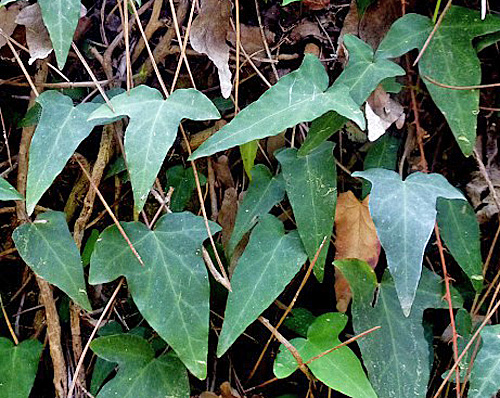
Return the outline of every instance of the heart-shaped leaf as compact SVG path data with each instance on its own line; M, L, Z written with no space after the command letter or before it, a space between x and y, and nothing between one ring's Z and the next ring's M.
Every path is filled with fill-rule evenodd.
M108 361L119 363L119 369L117 375L103 387L96 398L113 398L117 397L128 398L138 397L159 398L170 397L189 398L190 392L188 375L184 366L172 352L163 354L156 358L152 346L146 340L139 336L131 334L119 334L100 337L91 342L91 348L98 356Z
M195 159L213 154L254 140L276 135L284 130L301 122L310 121L333 109L345 117L352 120L364 129L365 123L364 118L358 106L349 94L349 89L341 84L337 84L325 92L328 86L328 76L321 62L314 55L306 54L301 67L282 78L256 101L244 109L228 124L202 144L192 155L190 159Z
M80 0L39 0L38 3L40 6L44 23L49 31L50 37L57 61L58 67L62 70L66 62L67 57L80 16L81 10L81 4Z
M476 291L480 291L483 286L482 263L481 254L479 225L473 208L468 202L461 200L454 200L438 199L437 206L438 215L437 216L438 224L442 238L452 255L465 273L469 278Z
M477 116L479 112L479 90L458 90L441 87L430 82L426 77L445 85L456 86L473 86L481 84L481 66L472 42L475 37L500 31L500 17L490 14L483 21L479 12L458 6L452 6L444 17L441 24L430 42L419 63L419 72L422 76L432 98L445 117L456 139L458 144L465 156L471 156L475 142L477 123ZM394 23L377 50L376 58L395 58L415 48L421 49L433 26L429 18L412 14L407 14Z
M371 182L372 186L369 207L381 244L385 251L390 272L394 279L400 303L404 313L408 316L410 312L420 278L424 251L432 233L436 218L436 202L438 197L465 200L464 196L455 188L449 184L442 175L434 174L412 173L404 182L396 172L384 169L370 169L362 172L354 172L353 176L361 177Z
M268 213L272 208L276 204L283 200L285 192L284 186L284 182L281 175L273 177L270 171L266 166L259 164L252 169L252 179L247 190L242 202L239 207L234 226L227 249L228 255L232 256L234 250L245 234L258 222L259 218Z
M90 114L100 106L94 103L84 103L75 107L71 98L56 91L46 91L37 98L37 102L42 106L42 114L30 145L29 160L29 167L27 180L26 203L28 214L32 214L35 206L57 176L62 170L81 142L89 135L92 130L101 121L87 121Z
M292 207L297 225L298 231L311 262L326 235L327 239L314 267L314 274L321 283L323 279L325 261L330 241L329 239L333 231L337 193L336 167L333 155L334 142L324 142L307 156L299 157L296 149L290 148L279 152L276 156L282 167L286 186L286 191Z
M299 237L295 230L285 235L284 225L277 218L271 215L265 215L259 222L252 232L249 242L242 256L239 260L231 280L232 291L229 293L222 330L219 339L217 355L222 356L233 343L244 331L281 293L306 261L307 257Z
M18 200L22 200L24 199L22 195L8 182L4 179L0 177L0 201Z
M349 347L343 346L325 355L312 361L308 366L313 374L321 381L329 387L350 397L359 398L373 398L377 396L364 372L360 361ZM326 313L317 318L308 330L307 339L297 337L289 342L296 348L304 362L309 360L341 344L338 336L346 326L348 319L346 315L339 313ZM274 372L277 378L286 378L297 369L297 362L285 347L281 344L280 351L274 363Z
M381 326L381 329L361 338L357 342L361 350L363 361L373 386L379 397L425 397L430 374L429 345L424 335L424 328L422 324L423 313L426 308L448 308L447 302L443 298L444 286L438 276L424 268L411 313L407 318L401 310L394 283L389 273L386 271L380 285L378 285L375 273L365 261L352 260L338 260L334 263L348 281L353 295L352 316L355 333L360 333L376 326ZM452 289L452 301L455 307L459 307L463 304L460 295ZM373 307L375 290L378 286L378 293Z
M500 325L486 325L480 333L483 345L475 359L470 378L469 398L478 398L491 397L500 390L500 347L498 343L500 336Z
M14 230L12 237L19 253L22 258L35 274L56 286L64 292L76 303L89 312L92 308L87 296L82 264L80 254L68 228L66 221L65 214L61 212L48 211L39 215L34 222L21 225Z
M26 340L15 346L10 340L0 337L0 396L3 398L28 398L36 377L40 356L42 352L43 346L38 340Z
M101 118L110 118L120 115L126 115L130 117L130 122L125 135L125 151L134 197L135 211L140 211L143 207L155 179L168 152L175 140L179 124L184 117L193 120L201 120L216 119L221 117L215 106L207 97L197 90L191 89L176 90L168 99L164 100L162 95L158 90L145 86L138 86L126 93L115 96L110 101L115 111L114 113L105 103L91 115L90 120Z
M206 376L208 341L209 301L209 283L207 271L201 256L202 243L208 237L203 219L187 212L167 214L159 219L154 230L149 230L144 224L137 222L122 223L123 228L144 262L144 267L141 266L118 230L115 226L108 227L101 235L92 254L89 280L91 284L98 284L112 281L122 275L126 276L129 290L140 312L157 333L175 350L179 357L193 374L203 380ZM211 222L211 231L215 233L221 229L217 224Z
M344 70L332 86L327 92L334 89L338 85L344 85L349 88L349 92L356 105L361 106L375 89L384 79L397 76L405 75L405 71L398 65L385 59L379 59L374 56L374 52L372 47L355 36L349 34L344 36L344 44L348 51L349 55L349 61ZM305 155L315 148L344 126L347 121L347 119L336 112L330 112L313 121L307 137L299 151L300 156Z

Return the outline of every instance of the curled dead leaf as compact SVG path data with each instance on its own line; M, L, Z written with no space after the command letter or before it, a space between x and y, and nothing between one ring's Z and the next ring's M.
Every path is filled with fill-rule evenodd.
M15 20L17 24L25 26L26 32L26 40L30 55L29 64L31 64L38 59L44 59L52 52L52 44L47 29L44 25L40 8L37 3L26 7L20 12Z
M259 26L251 26L243 24L240 24L240 38L241 44L247 53L247 54L251 55L255 53L263 53L265 49L260 30ZM275 34L267 29L264 28L264 31L267 43L270 45L274 42L275 38ZM235 33L233 30L229 30L227 38L231 43L234 47L236 44Z
M229 0L202 0L200 13L193 22L190 37L190 42L193 49L198 52L206 54L216 67L217 66L222 95L225 99L229 97L232 89L231 74L229 67L229 54L230 48L226 41L228 33L231 29L230 21L231 11L231 6Z
M393 100L387 92L379 85L373 93L369 96L365 109L365 115L367 119L368 138L370 141L374 141L384 134L389 127L395 122L397 128L400 129L404 126L405 118L404 108L397 101Z
M12 35L17 25L16 19L21 10L24 5L24 2L18 2L7 8L6 7L0 8L0 29L2 30L3 34L9 37ZM2 35L0 35L0 49L7 43L7 39Z

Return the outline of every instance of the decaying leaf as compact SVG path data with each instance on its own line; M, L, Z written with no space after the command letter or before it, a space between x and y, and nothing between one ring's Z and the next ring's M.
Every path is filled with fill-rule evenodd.
M322 34L318 25L318 23L313 22L307 19L303 19L300 23L295 26L290 33L289 38L294 42L299 42L304 39L308 37L312 37L320 39L322 38Z
M230 239L234 226L237 212L238 208L238 196L236 188L228 188L224 193L222 204L219 212L217 221L222 228L222 243L224 247L226 247Z
M493 194L489 188L487 182L479 171L472 173L472 180L466 185L466 190L474 208L479 222L482 223L486 222L499 213L499 211ZM487 171L492 184L495 189L497 196L500 196L500 170L495 167L488 167Z
M246 52L250 55L256 53L261 53L260 56L265 56L265 50L259 26L251 26L243 24L240 24L240 37L241 43ZM275 38L275 34L268 29L264 29L265 34L267 43L270 45L274 42ZM232 29L228 33L227 39L230 41L234 47L236 43L235 37L235 33Z
M38 59L44 59L52 52L52 44L47 29L44 24L42 18L41 9L37 3L24 8L21 12L20 12L15 20L16 23L20 25L24 25L26 29L26 40L30 55L29 64L31 64Z
M336 233L336 251L335 260L354 258L364 260L373 268L376 266L379 258L381 246L377 236L376 229L369 211L369 195L361 203L352 192L349 191L344 193L339 194L338 199L335 217ZM352 295L347 281L341 273L336 272L335 277L335 289L337 301L337 310L341 312L345 312L350 302Z
M13 33L17 25L16 19L22 7L21 8L22 3L16 3L8 8L4 7L0 9L0 28L6 36L10 37ZM0 35L0 48L7 44L7 42L3 35Z
M229 67L229 52L230 48L226 42L226 37L231 28L230 24L231 6L229 0L203 0L201 3L201 9L200 13L194 21L192 27L190 38L191 45L195 51L206 54L214 63L218 70L221 92L224 98L229 98L232 89L231 74Z
M213 162L213 166L216 176L218 182L222 187L227 188L235 186L233 178L230 170L228 157L225 155L221 155L217 160Z
M390 98L390 95L379 85L373 93L368 98L365 110L365 115L367 120L368 138L370 141L374 141L384 134L389 127L394 123L399 130L404 126L405 117L404 108L396 101Z

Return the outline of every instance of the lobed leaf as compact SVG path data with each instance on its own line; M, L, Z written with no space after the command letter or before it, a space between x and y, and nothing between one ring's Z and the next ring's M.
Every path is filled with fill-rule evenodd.
M140 312L155 331L171 346L188 369L198 378L204 379L206 375L208 344L209 300L210 289L207 271L201 256L202 243L208 237L203 219L187 212L167 214L159 219L154 230L149 230L144 224L137 222L122 223L123 228L145 264L142 268L115 225L108 227L101 235L96 244L91 260L89 282L93 285L112 281L122 275L126 277L130 293ZM217 224L211 223L211 230L214 234L221 229Z
M336 260L335 265L349 282L353 294L352 317L355 334L357 334L376 326L381 326L380 330L376 331L357 341L361 351L363 361L374 389L379 397L426 397L428 383L431 369L429 345L425 337L422 322L424 310L428 308L449 308L443 298L444 286L438 276L424 268L421 281L417 291L411 313L407 316L401 310L395 285L389 273L386 271L379 286L374 272L365 261L351 260ZM462 299L456 291L452 290L452 301L455 307L462 306ZM378 290L373 306L375 290L378 286Z
M321 62L314 55L306 54L302 64L299 69L283 77L272 87L268 90L255 102L243 109L234 119L206 141L196 150L190 158L192 160L234 147L254 140L276 135L284 130L301 122L310 121L333 109L345 117L354 121L364 129L365 123L364 118L358 106L351 98L348 88L340 84L326 91L328 84L328 76Z
M266 309L270 306L290 282L308 258L298 235L295 230L287 234L281 221L272 215L264 215L252 232L249 242L237 265L231 280L232 290L229 294L224 317L224 321L218 344L217 355L222 356L251 323Z
M409 316L421 275L424 250L431 236L436 218L436 202L438 197L466 200L457 189L450 185L442 175L434 174L412 173L404 182L396 172L383 169L370 169L362 172L354 172L353 176L362 177L372 183L369 207L381 244L385 251L389 269L394 280L400 303L405 315Z
M89 116L89 121L101 118L112 118L118 115L129 116L130 120L125 136L125 152L134 198L135 209L138 213L143 207L146 201L150 190L168 152L175 140L179 124L184 117L193 120L203 120L216 119L221 117L214 104L202 93L193 89L183 89L174 91L171 96L164 101L162 94L156 89L141 85L132 89L129 93L123 93L112 98L110 102L114 109L114 113L105 103Z
M500 348L498 342L500 338L500 325L486 325L480 333L483 345L475 359L470 378L469 397L474 398L490 397L496 394L500 389Z
M70 232L63 212L48 211L39 215L34 222L21 225L14 230L12 237L18 251L22 258L35 274L56 286L64 292L77 304L87 311L93 310L87 296L82 264L80 254Z
M329 387L350 397L359 398L373 398L377 396L364 372L360 361L351 349L347 346L343 346L311 362L308 366L313 374L321 381ZM341 344L338 336L347 324L347 316L340 313L327 313L317 317L308 330L307 339L297 338L290 341L305 362ZM277 378L284 378L289 376L298 368L296 360L282 344L274 365L274 373Z

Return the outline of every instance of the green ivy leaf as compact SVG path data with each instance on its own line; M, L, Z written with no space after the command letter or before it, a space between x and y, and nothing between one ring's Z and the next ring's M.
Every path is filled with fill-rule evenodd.
M234 227L227 248L228 256L232 256L234 250L245 234L258 222L259 218L268 213L272 208L276 204L283 200L285 192L284 186L284 182L281 175L273 177L270 171L266 166L259 164L254 167L252 171L252 180L249 185L248 189L238 209Z
M332 352L311 362L308 366L313 374L327 386L350 397L359 398L373 398L377 396L366 376L359 360L352 350L348 346L343 346ZM304 362L309 360L340 344L339 335L346 326L348 319L346 315L341 313L326 313L317 318L308 330L307 339L297 337L289 342L296 348ZM285 378L292 374L297 368L297 363L289 351L281 344L280 351L274 363L274 373L277 378Z
M375 57L373 49L369 45L353 35L345 35L344 40L344 44L348 51L349 55L349 61L344 70L327 92L334 90L339 85L344 85L349 88L349 92L356 105L361 106L380 83L387 78L398 76L405 75L405 71L398 65L390 61ZM315 148L343 127L347 119L335 112L330 112L313 121L306 139L299 151L299 156L304 156Z
M240 152L243 163L244 169L246 173L251 181L252 176L251 171L254 166L257 152L258 148L258 140L254 140L246 143L240 146Z
M10 340L0 336L0 396L3 398L28 398L36 377L40 356L44 346L37 340L26 340L15 346Z
M500 18L494 15L488 15L482 21L479 12L458 6L452 6L444 17L442 22L429 44L419 63L419 72L423 79L433 100L444 115L456 139L458 144L465 156L471 156L475 143L477 124L477 115L479 111L479 90L457 90L440 87L424 78L427 76L440 83L452 86L472 86L481 84L481 66L472 42L475 37L500 31ZM409 14L396 21L381 44L377 53L378 58L397 57L414 48L422 48L424 42L432 29L432 24L429 18Z
M198 378L204 379L206 375L208 344L209 300L209 283L207 271L201 256L202 243L208 237L203 219L187 212L167 214L159 219L154 230L149 230L144 224L137 222L122 223L123 228L145 264L142 268L115 225L108 227L101 235L96 244L91 260L89 283L96 284L111 282L123 274L127 279L128 287L134 301L143 316L153 328L175 351L190 371ZM220 228L217 224L211 223L211 232L218 232Z
M324 267L334 223L337 192L336 166L333 155L334 142L324 142L307 156L297 157L297 150L292 148L281 151L276 156L282 167L286 186L286 191L292 207L297 225L298 231L311 262L326 235L327 239L314 267L314 274L321 283L323 279Z
M28 214L32 214L33 210L44 193L50 186L80 144L100 121L86 121L90 114L100 106L98 104L86 103L74 107L71 98L56 91L51 90L43 93L37 98L37 102L43 107L40 120L30 145L29 158L29 167L27 180L26 203Z
M229 294L217 350L217 356L222 356L251 323L266 309L270 306L281 293L306 261L307 257L296 230L286 234L282 222L272 215L265 215L252 232L249 242L242 256L239 260L231 280L232 290Z
M23 200L24 198L23 197L9 182L2 178L0 178L0 201L19 200Z
M190 158L192 160L234 147L254 140L276 135L290 127L302 122L310 121L333 109L345 117L351 119L364 129L365 125L364 117L357 104L352 100L347 87L338 84L326 91L328 84L328 76L321 62L314 55L306 54L301 67L280 79L275 85L268 90L255 102L243 109L234 119L206 141L196 150Z
M352 173L356 177L361 177L371 182L372 186L369 207L381 244L385 251L389 269L395 281L396 288L401 306L405 315L409 315L421 275L424 250L431 236L434 227L436 216L436 202L438 197L465 200L464 196L441 175L435 174L412 173L404 182L396 172L383 169L370 169L365 171Z
M112 380L105 384L96 398L114 398L118 396L123 398L144 397L152 398L181 397L189 398L190 394L189 379L185 368L176 356L171 352L155 358L152 346L144 338L131 334L119 334L100 337L91 342L91 349L100 357L108 361L119 363L119 369L117 374Z
M81 10L81 5L80 0L38 0L40 6L44 23L48 29L53 48L55 53L59 69L63 69L66 62L67 57L80 16Z
M202 93L193 89L176 90L168 99L164 100L162 95L158 90L145 86L138 86L127 92L110 99L115 113L105 103L90 116L90 120L101 118L111 118L117 115L126 115L130 117L130 122L125 135L125 152L134 196L135 210L138 212L143 208L150 190L164 160L176 137L178 126L183 118L198 120L216 119L221 117L214 104Z
M307 332L309 328L315 320L316 318L310 311L305 308L294 308L290 313L283 323L283 326L289 329L299 335L303 337L307 337Z
M500 336L500 325L486 325L480 333L483 345L475 359L470 378L469 398L478 398L491 397L500 390L500 347L498 343Z
M365 261L351 260L338 260L333 263L348 280L353 295L352 314L354 330L356 334L360 333L376 326L381 326L380 330L376 331L357 341L360 348L363 360L374 389L380 397L425 397L430 374L429 345L424 335L424 328L422 324L423 313L426 308L449 308L443 298L444 286L438 276L424 267L421 280L410 315L406 317L401 310L395 286L390 274L386 271L379 286L375 273ZM452 301L455 307L462 306L462 299L456 291L452 289ZM377 286L378 292L373 307L374 296Z
M465 273L469 278L475 290L479 292L483 286L482 263L480 241L480 232L478 222L473 208L468 202L461 200L454 200L438 199L437 206L437 219L440 232L442 238L452 255Z
M92 310L90 303L87 296L82 264L80 254L68 228L64 212L49 211L39 215L34 222L21 225L14 230L12 237L19 253L22 258L35 274L56 286L64 292L76 303L88 312Z
M173 212L180 212L184 210L192 195L194 190L196 189L196 183L192 167L186 169L181 165L177 165L170 168L166 171L167 181L167 186L175 188L171 197L170 208ZM198 177L200 181L200 185L202 186L206 184L206 177L198 171Z

